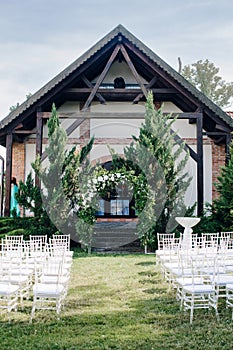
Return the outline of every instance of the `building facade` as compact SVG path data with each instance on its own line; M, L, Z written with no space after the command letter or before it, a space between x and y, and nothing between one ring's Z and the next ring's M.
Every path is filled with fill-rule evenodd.
M10 180L12 176L24 182L31 169L31 163L39 154L46 163L45 147L48 141L47 121L51 114L51 107L54 102L58 111L61 124L66 130L68 136L67 149L75 145L79 148L86 144L91 136L95 137L94 146L90 155L92 164L99 163L107 167L111 161L109 147L113 148L117 154L123 155L125 147L131 143L133 135L138 135L139 129L144 120L146 96L149 90L153 92L156 108L162 106L164 113L173 113L172 116L177 116L173 131L177 132L176 140L183 139L186 145L185 149L190 151L190 159L187 166L188 171L192 177L192 182L186 194L185 203L189 206L197 202L197 215L201 215L205 201L211 203L216 194L214 186L221 166L225 164L229 144L233 127L232 118L189 83L179 74L124 27L120 24L74 62L0 122L0 144L6 148L6 190L4 210L5 216L10 214ZM117 201L113 194L109 201L107 210L105 202L100 209L99 215L102 219L113 218L120 220L135 217L127 198L122 191L122 197Z

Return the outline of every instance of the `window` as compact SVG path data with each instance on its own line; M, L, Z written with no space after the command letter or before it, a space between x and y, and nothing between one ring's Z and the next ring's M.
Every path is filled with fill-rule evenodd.
M134 199L131 191L129 190L127 185L123 183L119 183L114 189L109 189L106 196L99 200L99 209L96 214L97 217L135 217L134 203ZM106 169L111 170L111 162L107 162L102 166Z

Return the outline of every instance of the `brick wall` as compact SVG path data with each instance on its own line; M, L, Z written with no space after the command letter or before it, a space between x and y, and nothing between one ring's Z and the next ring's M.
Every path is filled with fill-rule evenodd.
M212 184L212 189L213 199L215 199L218 195L218 191L217 193L216 188L213 184L217 182L217 178L220 174L221 167L225 165L226 156L225 151L225 145L215 145L213 141L212 143Z
M13 143L12 152L12 177L16 177L18 184L19 182L19 180L25 181L25 147L24 143Z

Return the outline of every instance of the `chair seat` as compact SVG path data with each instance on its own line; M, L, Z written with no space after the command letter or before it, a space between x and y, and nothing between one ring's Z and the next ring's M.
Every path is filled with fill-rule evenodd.
M19 290L19 286L17 285L12 285L7 283L5 284L0 283L0 296L9 296L18 292Z
M191 268L175 268L170 270L171 274L178 277L183 276L190 276L192 272Z
M192 283L199 284L203 284L203 278L201 277L193 277L195 278L189 277L180 277L176 278L176 283L181 286L190 285L194 284Z
M19 284L26 283L28 282L28 278L27 276L17 275L19 276L15 275L11 275L13 276L3 276L2 281L7 282L14 284Z
M57 276L59 272L59 266L56 268L51 267L45 268L43 270L43 274L49 276ZM69 274L69 269L63 268L62 270L62 274L65 275Z
M226 284L226 289L232 292L233 292L233 283L228 283L230 284Z
M18 275L29 276L33 274L34 270L34 268L30 268L28 267L26 268L24 267L20 269L15 268L11 270L11 275Z
M187 285L183 287L183 289L186 293L195 294L206 294L215 293L215 290L212 285L208 284L199 284L195 285L195 284L193 285Z
M57 283L58 277L56 276L50 275L52 276L48 275L45 275L41 277L40 282L44 284L49 284L47 283L51 284L49 283L55 284ZM60 284L67 284L69 280L69 277L67 276L61 276L59 279Z
M64 292L65 288L62 284L53 284L39 283L33 286L33 293L38 297L55 297L55 298L62 294Z
M216 277L211 280L217 285L222 286L223 286L227 284L231 284L232 283L233 285L233 275L227 275L221 274L223 275L214 276Z

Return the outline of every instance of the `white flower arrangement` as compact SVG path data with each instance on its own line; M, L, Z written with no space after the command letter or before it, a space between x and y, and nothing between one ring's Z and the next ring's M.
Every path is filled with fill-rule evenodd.
M75 206L75 210L79 210L91 208L95 205L98 193L107 189L116 187L120 183L125 184L127 183L130 190L133 190L134 186L133 183L137 178L131 173L127 174L119 172L114 173L112 172L106 172L103 168L99 168L94 172L93 176L86 181L86 184L84 183L81 188L81 191L77 193L77 199L78 205Z

